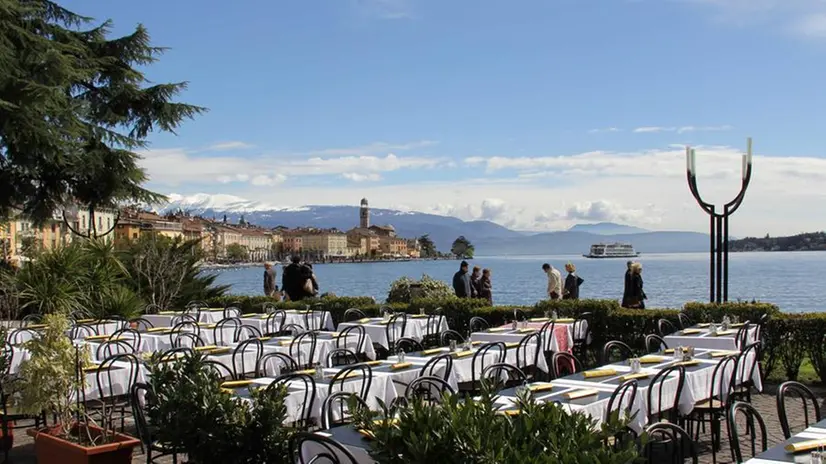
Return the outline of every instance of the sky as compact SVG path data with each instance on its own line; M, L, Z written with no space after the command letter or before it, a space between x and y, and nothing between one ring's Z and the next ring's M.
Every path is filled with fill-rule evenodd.
M686 180L685 145L695 147L698 187L705 201L722 205L737 196L741 185L741 157L751 136L754 148L752 180L741 207L730 220L734 236L795 233L826 229L826 188L825 128L826 0L284 0L93 2L70 0L61 3L80 14L114 21L113 35L127 34L140 22L147 27L155 44L170 49L145 71L151 82L189 82L178 100L207 107L209 112L185 123L176 134L153 134L141 162L151 178L148 187L163 194L225 194L278 206L353 204L366 196L373 206L490 220L518 230L561 230L578 223L611 221L658 230L707 231L708 220L689 192Z

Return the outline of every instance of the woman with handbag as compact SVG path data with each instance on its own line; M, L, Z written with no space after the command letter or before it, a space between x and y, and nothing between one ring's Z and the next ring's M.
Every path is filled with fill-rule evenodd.
M577 275L575 265L569 262L565 266L565 268L568 273L565 280L563 291L563 299L572 299L574 300L579 299L579 286L585 281Z

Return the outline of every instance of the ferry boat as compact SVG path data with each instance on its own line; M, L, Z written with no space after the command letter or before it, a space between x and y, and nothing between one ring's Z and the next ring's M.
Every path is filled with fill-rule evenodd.
M610 243L608 244L601 243L592 245L588 254L582 255L587 258L629 258L638 257L639 253L635 251L631 244L621 243Z

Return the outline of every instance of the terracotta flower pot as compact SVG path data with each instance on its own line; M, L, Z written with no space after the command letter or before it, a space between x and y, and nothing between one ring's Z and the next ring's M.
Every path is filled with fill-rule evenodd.
M34 438L36 458L39 464L131 464L132 449L140 445L140 441L130 436L115 432L111 442L97 446L87 447L56 436L60 428L54 428L39 430L30 429L26 432ZM73 434L77 433L86 434L86 426L93 437L98 437L104 432L101 428L90 425L76 424L72 430Z

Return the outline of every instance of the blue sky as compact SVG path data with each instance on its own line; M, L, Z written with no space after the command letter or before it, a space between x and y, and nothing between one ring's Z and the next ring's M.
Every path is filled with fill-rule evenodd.
M182 100L208 107L211 112L185 125L177 135L155 135L144 160L153 188L164 193L232 195L276 206L354 203L366 195L372 204L492 220L519 229L547 230L565 228L574 223L610 220L656 229L704 230L707 223L685 187L683 144L698 146L698 168L703 190L713 200L726 200L737 192L741 152L749 135L755 142L755 179L732 227L734 234L790 233L824 228L822 218L810 213L825 199L819 188L826 176L823 142L826 63L826 4L819 0L484 0L412 0L200 1L84 2L73 0L63 4L80 13L115 22L115 33L126 33L139 22L148 28L155 43L172 49L146 71L153 81L190 81Z

